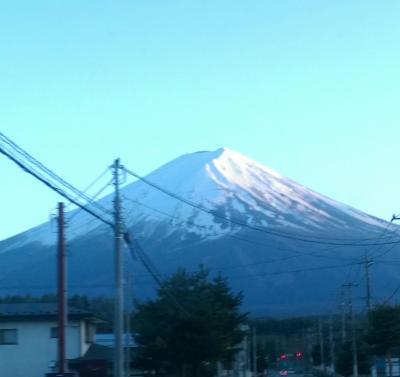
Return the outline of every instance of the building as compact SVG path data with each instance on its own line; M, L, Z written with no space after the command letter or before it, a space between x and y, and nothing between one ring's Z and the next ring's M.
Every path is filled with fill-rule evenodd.
M81 360L87 360L88 363L101 360L107 360L108 368L111 372L113 361L115 338L113 333L100 333L95 335L95 344L92 345L89 350ZM136 376L144 376L143 371L136 368L134 361L136 355L137 345L132 335L133 334L123 333L124 363L125 374L133 377ZM83 373L81 377L86 377Z
M57 364L57 339L58 335L57 320L57 305L50 303L19 303L15 304L0 304L0 377L44 377L46 373L55 371ZM68 324L66 330L66 359L75 359L83 356L94 341L97 319L89 312L69 307Z

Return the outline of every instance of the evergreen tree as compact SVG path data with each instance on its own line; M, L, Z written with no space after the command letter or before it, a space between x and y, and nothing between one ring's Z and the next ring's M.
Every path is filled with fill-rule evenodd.
M389 375L392 376L392 349L395 347L400 346L400 306L379 305L370 312L368 333L366 337L367 344L370 344L375 355L386 356L389 364Z
M156 299L137 304L133 320L136 341L139 346L137 361L145 369L173 373L177 375L198 377L213 373L213 367L217 361L230 362L236 352L235 348L242 340L245 334L241 327L246 322L246 315L241 314L239 310L242 302L242 295L232 293L225 279L221 277L211 279L208 271L203 269L193 274L180 270L167 280L158 291Z

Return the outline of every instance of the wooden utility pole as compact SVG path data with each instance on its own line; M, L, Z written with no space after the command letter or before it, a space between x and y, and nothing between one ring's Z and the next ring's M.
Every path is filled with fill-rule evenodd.
M119 176L121 167L119 159L116 159L113 166L114 184L115 188L114 201L114 235L115 280L115 290L114 335L115 339L114 346L114 356L113 377L123 377L123 361L124 357L123 352L123 328L124 318L123 295L123 261L121 249L122 237L121 214L120 191L120 185Z
M58 205L58 251L57 255L58 285L58 372L63 375L66 371L66 337L67 315L67 301L66 278L66 270L65 233L64 208L64 203L60 202Z

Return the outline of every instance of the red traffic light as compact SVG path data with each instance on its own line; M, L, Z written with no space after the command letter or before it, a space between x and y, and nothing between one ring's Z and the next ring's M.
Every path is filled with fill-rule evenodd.
M285 354L281 354L280 356L280 360L285 360L287 357L287 355Z
M296 351L295 356L297 359L301 359L303 357L303 353L301 352L297 352Z

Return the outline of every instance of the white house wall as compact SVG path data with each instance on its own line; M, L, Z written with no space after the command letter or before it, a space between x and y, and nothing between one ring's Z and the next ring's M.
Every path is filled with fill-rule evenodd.
M17 338L18 340L16 345L0 345L0 377L44 377L44 374L51 371L49 367L51 362L57 359L57 338L50 338L50 328L57 326L56 322L20 322L14 322L0 323L0 329L17 329L18 333ZM88 345L84 344L85 337L81 343L81 332L83 327L81 322L69 323L67 330L67 344L66 351L68 360L81 356L86 350Z

